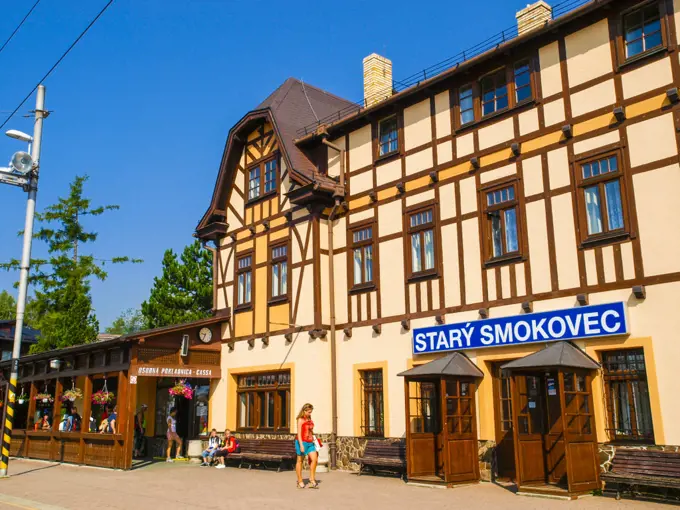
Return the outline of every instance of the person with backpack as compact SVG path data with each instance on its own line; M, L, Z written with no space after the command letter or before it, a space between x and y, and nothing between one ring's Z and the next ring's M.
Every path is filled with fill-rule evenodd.
M228 428L225 432L225 436L223 442L223 446L218 449L215 453L214 458L218 460L217 469L223 469L226 467L225 463L225 459L229 454L241 451L240 450L240 446L238 441L235 437L231 435L231 432Z

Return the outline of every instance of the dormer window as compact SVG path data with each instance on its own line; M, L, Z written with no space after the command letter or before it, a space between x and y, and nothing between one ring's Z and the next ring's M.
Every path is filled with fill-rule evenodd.
M275 193L277 189L278 171L278 158L275 157L265 161L257 163L248 169L248 201L255 200L265 195Z
M398 125L396 116L392 116L379 122L379 143L378 158L395 152L398 150Z

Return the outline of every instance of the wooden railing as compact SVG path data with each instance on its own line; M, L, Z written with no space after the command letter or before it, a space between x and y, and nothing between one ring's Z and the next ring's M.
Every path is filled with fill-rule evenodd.
M124 435L120 434L108 434L81 432L65 432L14 430L12 438L10 452L10 456L89 465L92 466L122 469L129 469L129 462L126 462Z

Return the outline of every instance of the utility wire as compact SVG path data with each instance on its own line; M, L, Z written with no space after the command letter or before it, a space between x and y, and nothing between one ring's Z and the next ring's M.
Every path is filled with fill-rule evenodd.
M9 121L32 95L36 90L40 84L44 82L74 47L104 13L113 2L115 0L109 0L107 3L97 15L62 55L50 69L38 82L29 93L13 111L4 121L0 126L0 131Z
M2 52L14 36L19 30L23 24L40 2L42 0L37 0L12 33L9 37L0 48L0 53Z

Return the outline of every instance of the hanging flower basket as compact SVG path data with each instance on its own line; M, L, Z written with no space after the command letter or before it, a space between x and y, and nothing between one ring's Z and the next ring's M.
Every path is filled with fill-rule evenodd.
M92 394L91 399L92 403L102 405L106 405L113 402L115 399L114 393L106 391L101 390Z
M62 394L61 399L62 402L74 402L75 400L82 399L83 395L82 391L78 387L73 389L67 390Z
M22 390L22 393L17 397L17 401L19 405L23 405L28 399L28 397Z
M54 398L51 394L47 393L39 393L35 395L34 399L38 405L42 404L44 405L51 404L54 402Z
M169 389L169 394L173 396L177 396L182 397L188 399L193 399L193 390L190 384L185 381L187 380L180 380L176 385Z

